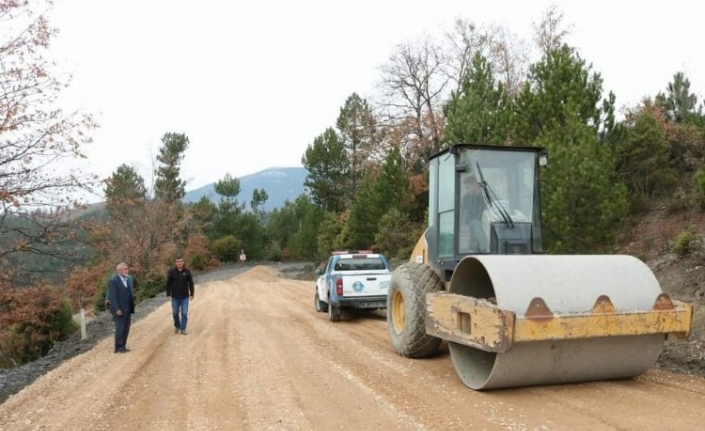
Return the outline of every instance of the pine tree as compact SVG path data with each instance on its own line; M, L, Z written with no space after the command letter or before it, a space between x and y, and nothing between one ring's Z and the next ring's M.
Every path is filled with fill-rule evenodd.
M690 93L690 81L685 76L683 72L679 72L674 75L673 80L667 86L667 95L659 94L656 101L666 110L669 120L679 123L687 122L697 116L696 108L697 104L697 95Z
M602 101L602 79L599 73L590 73L591 69L570 47L564 45L561 49L552 51L539 62L531 66L529 80L517 98L515 105L516 113L514 127L517 141L523 143L531 143L546 129L565 127L570 118L576 117L584 124L594 129L596 136L601 132L610 132L606 128L613 123L614 108L612 96Z
M468 143L500 145L508 141L509 136L511 112L509 99L501 83L495 83L491 66L482 55L478 54L473 58L472 67L462 82L462 90L458 93L453 93L450 100L445 109L446 122L445 131L445 140L449 143Z
M567 116L565 127L549 129L537 139L536 144L547 149L549 156L549 164L543 172L542 193L544 198L543 219L546 238L551 253L611 253L616 243L616 233L627 211L626 187L618 181L614 169L615 162L612 151L598 140L593 129L576 116Z
M612 149L605 143L612 132L613 125L614 99L612 95L602 101L602 79L598 73L591 73L591 68L568 46L552 51L538 63L531 67L530 79L516 100L515 133L520 143L542 146L548 150L549 164L543 175L542 187L544 232L548 233L544 243L548 245L551 252L570 253L608 251L615 245L617 229L626 212L626 189L615 173L616 161Z
M185 194L185 188L186 182L180 178L180 166L190 142L188 138L185 134L167 133L162 138L162 146L157 157L158 166L155 172L156 179L155 180L154 190L156 198L168 202L173 202L180 201Z
M302 164L308 171L308 175L305 181L305 185L309 190L314 202L324 210L340 213L345 208L346 184L345 180L348 173L348 161L345 147L340 137L332 128L328 128L323 134L315 138L313 144L309 145L302 159Z
M130 210L142 205L147 195L144 179L131 167L123 164L106 180L104 190L106 202L106 208L113 217L117 217L128 214Z
M346 196L346 202L352 202L355 192L364 172L364 162L374 145L376 129L376 121L368 102L354 92L341 108L336 124L340 138L346 150L348 162L348 173L346 181L348 188Z
M627 134L625 141L617 146L618 164L618 170L623 176L627 185L632 202L636 204L658 195L664 195L672 190L676 184L676 173L669 159L671 154L671 146L668 141L664 115L659 107L648 104L635 113L630 113L624 123Z

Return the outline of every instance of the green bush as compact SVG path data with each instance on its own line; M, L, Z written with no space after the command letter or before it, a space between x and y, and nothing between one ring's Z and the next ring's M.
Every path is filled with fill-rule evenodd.
M226 262L234 262L238 260L242 244L240 240L231 235L229 235L213 241L211 245L211 250L214 256L221 261Z
M197 252L191 256L190 263L190 267L194 270L201 271L205 269L207 264L207 258L203 253Z
M70 300L64 297L60 310L56 313L50 316L48 320L50 334L55 334L59 341L66 339L78 329L78 326L73 319L74 310Z
M146 299L152 298L165 291L166 280L165 275L149 275L147 279L139 284L139 289L136 284L136 292L136 302L138 303Z
M15 323L8 327L1 336L0 368L5 368L31 362L47 354L56 342L63 341L76 331L78 326L73 319L73 308L70 301L66 298L60 299L52 294L42 294L41 298L35 304L41 306L41 311L37 312L27 321ZM30 301L39 297L30 297L25 298Z
M694 174L693 179L696 191L696 199L701 209L705 209L705 167L702 167Z
M672 246L672 251L680 256L684 256L692 253L700 249L700 240L693 231L691 226L686 226L683 231L680 232L676 238Z
M270 245L269 249L267 253L267 260L278 262L282 261L282 251L280 246L278 242L277 241L273 241Z
M105 304L105 300L107 292L109 279L113 273L106 273L99 279L98 284L96 288L94 299L94 310L96 314L106 310Z
M668 214L675 214L684 211L688 210L692 205L691 199L683 189L679 189L674 195L667 203L666 210Z

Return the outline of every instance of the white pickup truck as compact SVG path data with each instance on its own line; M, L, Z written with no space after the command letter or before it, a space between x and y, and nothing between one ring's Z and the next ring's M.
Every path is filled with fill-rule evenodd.
M319 312L328 312L330 321L335 322L340 321L341 309L347 308L370 309L386 309L387 294L391 278L391 270L385 257L381 254L361 251L348 251L346 252L335 252L327 261L324 267L316 269L315 273L318 277L316 283L316 289L314 299L315 310Z

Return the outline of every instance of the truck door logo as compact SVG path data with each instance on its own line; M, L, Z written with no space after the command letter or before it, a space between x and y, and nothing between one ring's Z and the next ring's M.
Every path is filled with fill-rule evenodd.
M356 281L352 286L354 291L359 293L360 291L361 293L364 288L364 286L362 282L358 281Z

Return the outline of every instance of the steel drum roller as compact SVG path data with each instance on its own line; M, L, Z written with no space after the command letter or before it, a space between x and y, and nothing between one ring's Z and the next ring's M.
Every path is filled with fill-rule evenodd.
M533 256L478 256L466 257L458 264L450 282L447 292L496 302L498 308L512 310L519 318L524 315L535 298L540 298L556 316L591 312L599 297L606 295L618 312L625 311L651 310L657 297L662 293L658 282L649 268L635 257L621 255L569 256ZM452 342L449 343L452 361L462 381L472 389L483 389L626 378L642 374L654 365L663 349L664 334L649 334L577 339L527 342L516 344L504 352L490 352Z

